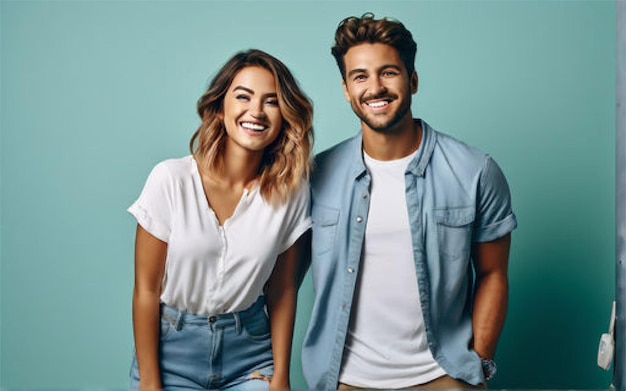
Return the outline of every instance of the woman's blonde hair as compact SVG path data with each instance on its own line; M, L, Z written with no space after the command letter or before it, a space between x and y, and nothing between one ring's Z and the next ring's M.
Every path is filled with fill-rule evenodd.
M201 162L212 171L220 172L223 165L223 154L227 136L223 121L219 118L223 108L224 96L238 72L247 67L255 66L264 68L272 73L276 81L279 106L283 118L281 132L275 141L265 149L259 172L260 190L262 195L267 201L275 204L285 202L291 194L298 190L303 179L308 179L311 167L311 150L313 142L313 107L309 98L300 88L297 82L287 67L278 59L260 50L252 49L237 53L225 63L212 80L207 90L198 101L197 110L202 122L190 141L190 149L197 161Z

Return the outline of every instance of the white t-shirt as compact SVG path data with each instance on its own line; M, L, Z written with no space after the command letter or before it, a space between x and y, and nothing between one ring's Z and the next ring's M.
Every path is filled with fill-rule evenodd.
M161 301L166 304L193 313L210 315L243 310L252 305L263 292L263 287L271 274L278 255L288 249L312 224L308 214L310 195L308 183L304 182L300 189L288 202L278 206L273 206L265 201L261 195L258 186L243 194L232 216L220 226L217 218L207 201L195 159L191 155L182 158L166 160L156 165L150 174L140 196L128 209L142 227L152 235L168 244L164 278L162 284Z
M372 179L371 184L370 205L358 282L339 380L344 383L360 387L384 389L402 388L422 384L444 375L445 371L435 361L429 349L426 338L415 267L405 191L405 170L416 153L400 159L391 161L377 161L366 155L364 160Z

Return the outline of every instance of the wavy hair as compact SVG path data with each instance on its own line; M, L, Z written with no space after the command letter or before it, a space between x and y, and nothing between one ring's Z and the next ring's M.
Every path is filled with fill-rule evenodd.
M411 32L399 21L386 18L375 19L373 13L368 12L359 18L354 16L348 17L341 21L337 28L335 35L335 44L331 49L331 53L335 58L343 79L345 82L346 74L344 56L351 47L366 43L379 43L391 46L397 50L409 76L415 71L415 60L417 49L417 45L412 36Z
M237 73L247 67L255 66L264 68L273 74L277 85L277 93L280 111L283 119L280 134L274 142L265 148L262 161L259 168L260 191L265 200L273 204L286 202L293 193L298 190L303 179L308 179L311 168L311 150L313 142L313 106L309 98L301 89L289 69L278 59L260 50L251 49L237 53L226 62L213 78L204 94L198 99L197 112L203 122L193 135L189 145L191 152L198 161L203 163L212 171L219 172L224 167L223 155L227 136L225 126L219 115L223 112L223 102L226 93Z

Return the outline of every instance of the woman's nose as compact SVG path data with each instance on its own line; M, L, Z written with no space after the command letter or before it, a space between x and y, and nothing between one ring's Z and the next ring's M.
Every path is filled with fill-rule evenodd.
M253 102L252 107L251 105L250 111L251 115L256 118L265 118L266 115L264 110L264 106L262 101L258 102Z

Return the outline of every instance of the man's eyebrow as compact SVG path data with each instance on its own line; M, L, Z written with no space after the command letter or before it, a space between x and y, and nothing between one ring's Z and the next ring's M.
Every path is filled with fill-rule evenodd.
M380 72L386 69L391 68L396 69L394 70L400 71L401 69L400 65L394 64L385 64L377 69L377 72ZM367 70L363 68L357 68L350 70L347 74L347 76L352 76L355 74L363 73L367 73Z
M380 71L384 70L388 68L392 68L398 71L401 71L402 67L398 65L394 64L389 64L380 68L379 71Z
M362 68L355 68L357 69L350 70L347 75L350 76L351 76L358 73L366 73L366 70Z

